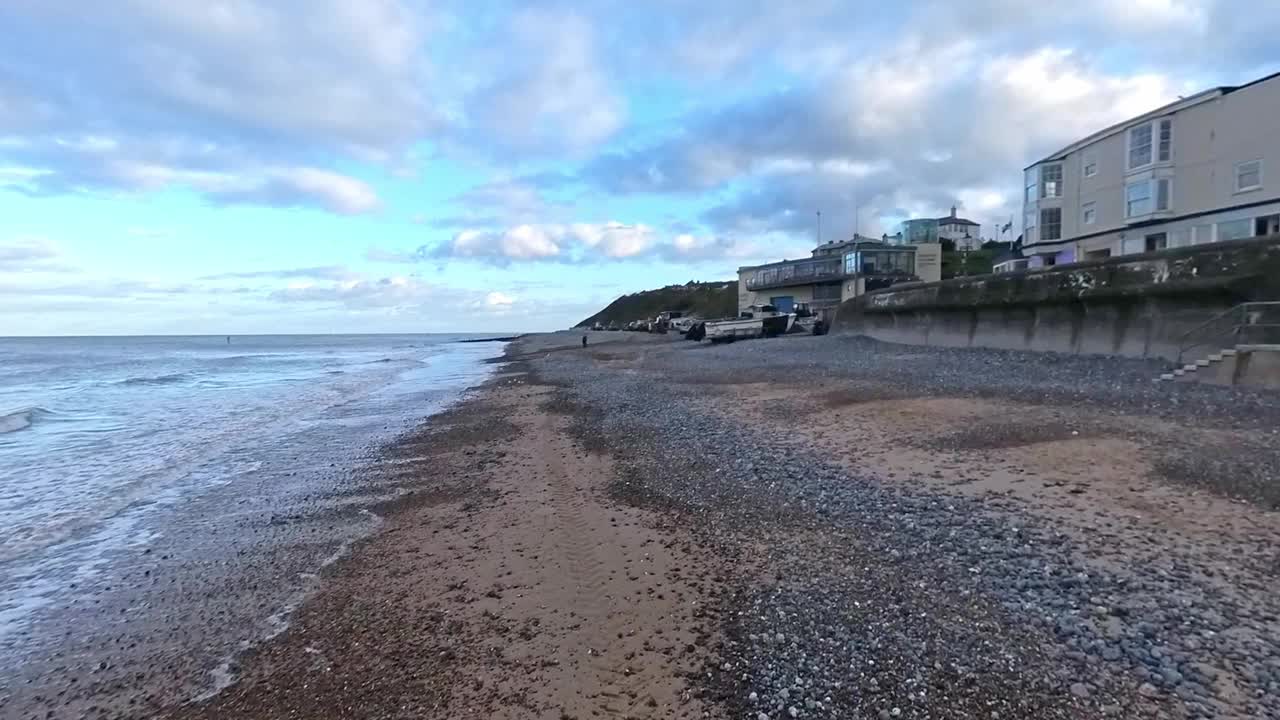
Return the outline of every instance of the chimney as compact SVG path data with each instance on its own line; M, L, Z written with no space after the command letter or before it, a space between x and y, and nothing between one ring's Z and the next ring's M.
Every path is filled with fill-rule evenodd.
M955 205L952 205L951 208L950 217L954 220L957 216L957 209Z

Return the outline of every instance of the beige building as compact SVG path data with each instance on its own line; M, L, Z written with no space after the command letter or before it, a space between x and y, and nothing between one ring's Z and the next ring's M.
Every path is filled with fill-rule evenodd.
M789 313L797 303L807 303L816 312L832 309L844 300L900 282L920 280L931 282L941 278L941 246L934 242L914 246L894 245L858 236L851 240L826 243L815 248L811 258L739 267L738 313L753 305L770 305Z
M1237 87L1219 87L1196 94L1082 139L1025 169L1023 253L1034 267L1272 234L1280 232L1280 73Z

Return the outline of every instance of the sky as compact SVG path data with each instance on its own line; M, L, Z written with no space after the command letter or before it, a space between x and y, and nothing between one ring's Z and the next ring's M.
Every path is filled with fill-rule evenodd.
M806 255L821 233L823 240L893 232L902 218L945 215L953 204L991 237L1005 221L1019 225L1021 168L1080 137L1209 86L1239 84L1280 69L1280 3L1251 0L1083 0L1053 5L1012 0L805 0L585 0L574 2L379 0L115 0L0 0L0 335L527 331L568 327L622 294L693 280L733 280L738 266Z

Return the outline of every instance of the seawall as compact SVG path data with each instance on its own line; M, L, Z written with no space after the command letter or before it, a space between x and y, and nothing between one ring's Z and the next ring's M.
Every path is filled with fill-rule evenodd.
M836 332L863 334L887 341L927 345L990 347L1176 359L1183 336L1240 302L1280 299L1280 237L1271 236L1019 272L896 286L849 300L840 306L832 329Z

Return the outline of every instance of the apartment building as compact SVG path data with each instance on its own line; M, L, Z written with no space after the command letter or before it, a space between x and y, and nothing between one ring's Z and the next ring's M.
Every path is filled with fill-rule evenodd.
M1081 139L1025 169L1023 253L1035 267L1280 233L1280 77L1280 72L1241 86L1212 88Z

